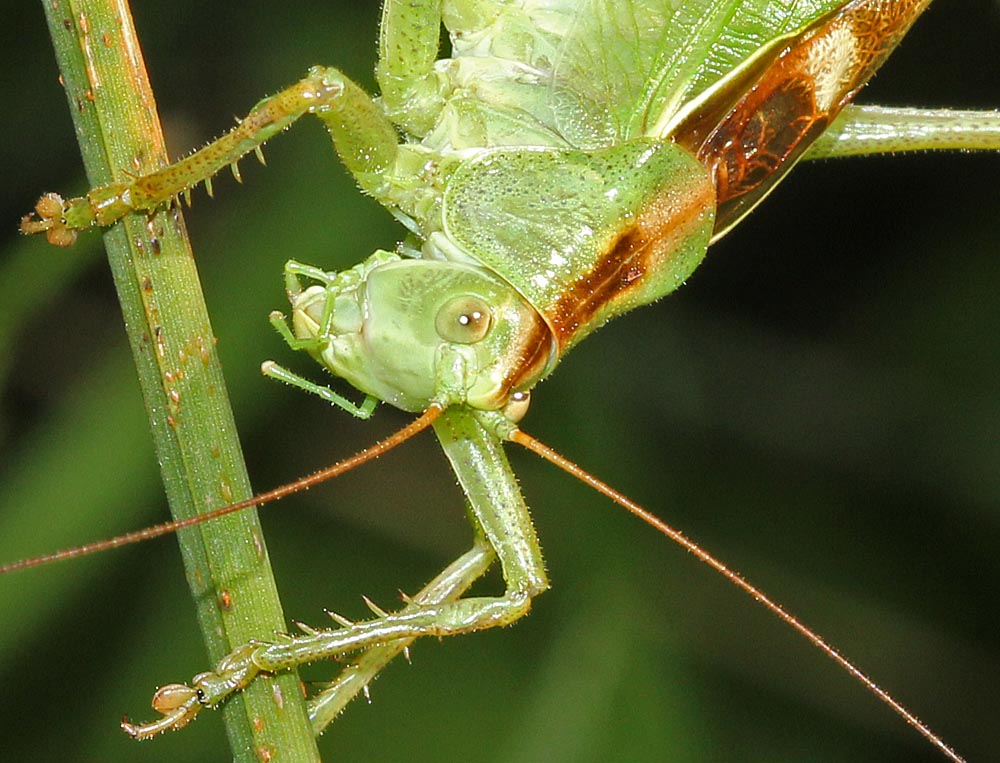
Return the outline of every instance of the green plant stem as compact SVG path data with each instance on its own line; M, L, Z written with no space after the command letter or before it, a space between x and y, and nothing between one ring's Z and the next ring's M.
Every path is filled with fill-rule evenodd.
M172 209L147 217L132 215L103 234L148 414L171 511L176 519L250 496L251 492L195 266L179 210ZM155 107L126 0L45 0L44 7L90 183L95 186L111 182L122 172L140 173L162 166L167 159ZM214 662L248 639L268 637L285 626L256 513L249 511L181 532L179 542L209 657ZM224 717L236 761L307 761L319 759L296 676L291 672L257 682L225 705Z

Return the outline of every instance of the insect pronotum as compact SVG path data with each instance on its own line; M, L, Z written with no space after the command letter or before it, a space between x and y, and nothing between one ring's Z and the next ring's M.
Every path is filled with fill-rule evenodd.
M568 434L563 449L620 485L629 481L632 492L653 496L649 503L669 506L670 517L771 588L873 672L943 731L949 740L972 757L989 757L991 741L984 736L985 722L975 720L975 707L986 703L966 698L996 674L996 659L987 639L976 635L989 629L969 624L987 607L977 603L957 604L959 594L987 598L976 586L978 579L989 579L989 554L977 554L972 542L996 537L988 521L964 536L959 514L989 503L989 473L971 453L986 434L966 431L963 417L987 409L974 420L989 432L991 388L975 381L993 379L989 340L979 340L973 363L960 367L962 337L976 329L980 337L990 337L988 318L968 329L955 322L963 314L949 304L968 304L951 293L972 282L987 295L986 279L991 273L990 238L977 241L984 256L976 260L977 237L941 229L967 217L970 228L978 219L987 231L995 215L982 208L996 197L975 190L970 176L996 164L994 159L949 157L943 170L925 159L868 162L845 168L838 163L801 170L729 240L719 246L687 288L660 305L612 325L581 346L565 370L538 391L529 429ZM555 747L577 744L598 758L594 750L618 750L631 760L647 749L653 759L687 748L693 757L750 757L771 758L803 749L822 750L825 735L841 757L880 759L928 754L888 720L884 734L873 735L868 724L882 724L878 709L849 686L846 700L828 714L812 704L837 689L816 688L814 682L846 683L813 657L784 639L767 619L685 565L687 559L661 559L664 551L623 520L610 531L602 509L574 487L566 487L569 497L560 499L561 478L554 487L542 486L534 464L519 463L557 585L532 616L511 632L450 642L445 650L426 644L417 651L415 670L393 669L393 679L376 684L374 709L355 708L339 721L333 744L373 754L374 735L389 736L413 758L429 757L431 749L450 760L470 743L461 737L463 728L474 728L477 741L494 732L498 759L519 754L523 759ZM202 661L195 645L189 658L174 653L172 641L185 635L184 627L146 623L146 635L125 629L133 626L117 602L137 600L136 617L147 619L157 606L151 598L170 585L167 560L150 565L148 551L133 557L136 564L151 567L145 583L132 582L130 573L94 582L99 598L116 602L96 625L84 625L72 606L51 596L35 595L60 611L64 627L45 620L45 630L66 627L49 648L39 634L6 649L28 668L30 682L7 714L18 727L7 738L24 739L25 749L55 752L69 738L72 751L81 749L83 729L95 744L116 745L116 738L103 742L106 713L143 705L148 683L132 676L170 677ZM435 490L434 482L448 483L443 473L426 480L420 468L407 469L403 459L419 457L416 445L378 466L381 480L401 480L385 495L351 496L344 485L310 495L307 502L326 512L333 502L355 528L317 543L319 533L312 529L288 540L288 555L305 559L307 568L284 573L293 589L289 615L315 623L317 607L354 590L387 604L397 587L411 590L465 543L458 517L451 519L458 496L430 497L430 508L417 506L415 493ZM239 192L213 204L198 203L206 225L221 224L228 245L240 249L240 261L214 265L233 269L217 276L217 292L244 292L242 279L257 279L271 288L250 305L233 308L232 332L216 317L217 331L234 354L226 363L229 373L247 357L265 357L275 350L246 327L249 315L263 315L276 304L274 248L289 252L331 268L329 233L352 223L362 228L361 216L344 208L350 190L331 191L330 202L318 200L320 180L282 180L283 173L312 171L314 157L328 150L324 140L291 136L268 147L271 169ZM270 412L256 430L267 443L267 462L254 467L262 485L326 460L329 452L345 450L342 432L352 424L340 416L334 425L309 426L327 413L313 401L294 400L298 413ZM341 52L358 35L355 27L347 39L336 43L332 28L314 51L300 37L304 25L314 32L323 24L344 28L344 17L326 7L313 13L305 11L289 34L289 51L279 51L281 35L269 14L267 39L282 67L264 87L257 78L244 75L245 96L232 95L229 85L218 85L220 93L209 106L232 112L234 103L250 103L262 89L272 89L301 75L302 62L332 61L361 77L368 63L350 68ZM866 213L842 210L843 196L874 193L869 186L884 174L890 177L874 196L902 198L876 213L880 229L848 242L855 220ZM288 204L259 263L240 237L266 241L273 212L253 214L255 198L272 205ZM928 36L958 15L964 29L989 27L984 18L977 25L964 14L942 6L931 11L921 24ZM995 92L974 103L974 96L934 95L915 87L906 97L909 102L956 105L988 105ZM895 57L910 56L915 69L945 77L945 66L906 46ZM975 63L976 45L965 46L956 71L989 71L990 62ZM351 233L349 251L334 253L347 265L372 246ZM105 699L99 695L94 676L116 689L135 691L130 699ZM827 587L835 609L832 614L814 613L808 606ZM332 156L315 174L332 187L341 179ZM638 442L650 443L648 452L630 453L627 461L616 467L611 456ZM807 306L777 306L777 294L805 292ZM271 400L298 397L259 382L252 396L271 394ZM808 212L791 212L783 205L798 193L808 197ZM291 463L280 464L274 443L294 442ZM878 95L866 91L865 101L891 98L891 67ZM344 219L330 220L313 211L309 204L344 210ZM102 501L101 486L89 486L76 497L81 501ZM151 643L151 656L130 658L122 655L144 641ZM167 70L182 68L185 56L169 45ZM931 231L948 243L948 269L939 266L941 245L931 240ZM309 192L288 203L274 200L278 190L294 193L304 185ZM658 486L631 488L631 481L646 473L660 480ZM850 533L852 523L876 523L887 537L874 539L865 525ZM47 733L28 733L27 723L34 715L45 721ZM193 741L177 738L158 741L166 749L185 749ZM907 205L923 204L917 221L901 222ZM933 533L923 534L930 521L914 515L924 507L937 518ZM23 459L38 464L47 446L35 445ZM916 610L894 625L888 615L909 605ZM60 506L49 501L32 513L49 518ZM948 403L922 409L921 402L935 392ZM108 667L95 667L94 652L112 652ZM139 491L121 502L146 507L149 500ZM374 235L376 245L386 245L398 235L391 230ZM925 429L946 433L921 446L918 438ZM784 431L791 444L775 446L771 427ZM205 116L204 136L210 135L222 120ZM911 686L919 676L930 685L927 697ZM764 709L762 695L777 695L778 709ZM852 587L861 590L861 603L843 603ZM831 243L833 264L827 267L819 247ZM935 352L942 354L943 371L928 371ZM512 725L526 727L516 736L491 731ZM51 572L52 577L86 575L87 562L71 573ZM316 243L300 240L319 219ZM103 642L93 647L80 634L99 632ZM82 662L85 678L73 679L67 671ZM952 315L952 320L936 324L924 313ZM837 177L848 170L861 177L849 185ZM858 348L860 334L883 349ZM746 306L734 304L737 294L756 295ZM901 240L904 255L893 258L891 243ZM184 732L184 737L209 726L204 719ZM756 244L747 239L756 227L766 237ZM924 344L908 345L914 334L929 334ZM741 525L747 527L747 539L729 538ZM773 641L778 645L772 658L759 651ZM334 572L333 564L347 555L347 570ZM792 529L768 529L792 516ZM593 691L594 702L580 703L580 691ZM45 179L26 192L61 184ZM355 478L368 493L373 476ZM836 215L822 218L831 199L837 207ZM775 260L788 249L794 256L779 266ZM624 434L609 429L619 419L626 423ZM809 235L793 239L801 225L810 225ZM72 724L65 733L51 730L60 721ZM899 547L911 535L919 535L914 547ZM215 221L231 213L238 215L238 223ZM407 555L415 567L411 575L402 570ZM49 431L37 424L24 427L28 433ZM743 636L750 629L766 634L754 640ZM945 572L960 577L955 585L941 578ZM485 712L492 713L489 724L474 723ZM370 428L361 428L360 441L370 441ZM925 309L935 298L942 300L935 312ZM480 650L492 647L499 653L483 658ZM453 659L459 666L448 670L440 661ZM958 45L938 42L937 47L953 51ZM835 572L845 572L848 582L838 582ZM241 70L254 72L264 68L258 63ZM832 556L831 569L822 563L824 554ZM900 517L889 513L889 506L906 512ZM670 456L671 469L663 468L664 453ZM123 674L136 686L121 687ZM897 329L888 328L890 318L901 321ZM271 550L282 570L281 551ZM165 610L173 613L185 605L176 603ZM331 445L322 439L335 428ZM252 26L253 18L231 20ZM236 342L245 341L254 349L241 349ZM968 386L966 402L956 396ZM750 323L750 318L762 318L762 327ZM581 383L573 386L573 365ZM816 268L822 268L822 278L811 277ZM734 624L744 614L750 624ZM376 581L383 566L387 580ZM293 157L300 144L304 159ZM57 299L53 311L67 308ZM55 481L67 481L68 468ZM805 514L815 507L821 508L817 516ZM143 755L161 754L150 746ZM950 84L965 84L957 74ZM733 326L722 319L735 314ZM824 180L811 185L813 174ZM810 688L797 688L796 678ZM961 716L947 721L949 711ZM700 675L709 687L696 683ZM864 331L873 323L881 329ZM154 57L155 43L146 52Z

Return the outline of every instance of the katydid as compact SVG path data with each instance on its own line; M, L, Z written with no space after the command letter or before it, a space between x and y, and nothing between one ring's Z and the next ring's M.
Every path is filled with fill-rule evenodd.
M767 94L770 74L800 51L834 50L841 68L833 73L808 71L813 81L822 80L822 111L803 123L803 144L820 132L837 106L861 83L847 76L869 49L849 46L855 9L867 24L871 5L899 8L900 22L875 40L887 51L924 4L826 4L827 16L816 9L766 33L767 44L725 77L699 91L682 60L683 79L670 67L644 72L635 82L657 82L637 109L631 88L595 79L586 62L601 54L600 45L586 44L596 28L562 29L546 56L557 84L540 95L537 81L521 93L525 72L518 69L510 83L515 112L532 114L537 120L519 124L493 102L454 98L442 119L389 97L390 85L417 86L393 69L392 55L383 58L383 102L404 129L427 136L423 145L397 159L385 136L394 136L365 97L330 70L314 70L297 96L351 93L349 109L366 115L362 130L343 120L330 128L362 186L393 209L413 233L397 253L383 253L338 276L295 263L286 266L286 282L293 301L293 330L276 317L272 320L293 347L307 350L366 394L414 411L436 402L447 409L443 433L465 432L457 441L496 465L496 441L528 392L576 342L607 319L673 290L690 274L707 248L771 189L774 180L800 155L797 132L776 151L753 146L754 157L779 160L759 179L750 159L727 154L734 144L745 145L771 123L753 121L763 110L752 105L745 121L740 110L745 94ZM363 645L450 631L511 620L525 611L527 597L547 587L525 515L516 526L525 542L504 546L499 526L485 533L500 549L511 590L507 600L456 606L464 625L444 611L380 617L372 627L343 624L347 632L373 631ZM179 170L166 170L167 191L150 199L150 207L165 203L198 178ZM458 566L465 571L448 596L469 585L487 560L479 545ZM507 469L486 469L489 489L518 503ZM596 119L593 103L615 91L622 95L606 125ZM71 202L65 216L86 225L96 204ZM984 148L997 140L986 115L967 123L974 135L979 124ZM369 415L371 403L356 406L342 396L323 392L324 397L358 415ZM411 27L435 30L422 46L437 55L437 25L421 17ZM312 391L317 385L270 365L267 372ZM193 697L173 688L160 704L172 711ZM383 18L383 35L407 26L406 16ZM460 142L484 129L486 153ZM61 209L53 215L56 241L68 238ZM277 668L305 656L290 649L268 666ZM424 290L423 283L461 284L458 292ZM399 336L398 325L415 317L415 334ZM808 51L804 58L814 70L823 59ZM725 15L724 3L696 8ZM777 81L776 94L788 96L787 79ZM124 186L111 189L105 198L122 198ZM246 667L245 651L229 667ZM508 39L496 33L498 43L515 44L513 31ZM548 109L554 114L554 124L537 116ZM425 346L427 350L408 354L398 348ZM453 461L461 476L465 455ZM331 638L311 634L300 643ZM382 51L398 48L390 36ZM482 496L472 502L482 512ZM236 158L225 153L222 166Z

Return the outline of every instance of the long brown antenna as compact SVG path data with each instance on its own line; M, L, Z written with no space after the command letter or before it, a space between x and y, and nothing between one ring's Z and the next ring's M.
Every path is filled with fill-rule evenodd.
M392 434L350 457L295 481L236 503L228 505L185 519L167 522L105 540L92 543L6 564L0 566L0 575L20 570L84 556L162 536L254 506L260 506L305 489L346 472L389 451L425 429L442 413L443 409L439 404L432 404L419 418Z
M736 572L725 565L696 543L626 496L592 475L554 450L522 431L516 429L509 438L570 474L643 520L722 575L803 636L851 675L955 763L966 763L960 756L926 725L813 630Z

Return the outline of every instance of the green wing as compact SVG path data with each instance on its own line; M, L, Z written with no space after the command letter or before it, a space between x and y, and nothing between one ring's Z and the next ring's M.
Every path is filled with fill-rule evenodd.
M617 140L648 134L650 130L774 38L794 32L840 4L843 0L754 1L738 0L689 0L682 2L663 0L585 0L566 4L575 8L573 24L563 43L554 73L555 92L569 91L578 95L576 102L585 112L581 115L559 112L561 132L568 136L581 116L587 121L603 122L606 139Z
M842 4L843 0L522 0L457 0L445 3L444 18L452 36L454 60L476 70L478 91L473 97L492 108L523 113L534 126L557 137L551 141L584 149L614 145L628 138L646 135L683 105L734 68L771 39L796 31L821 15Z

